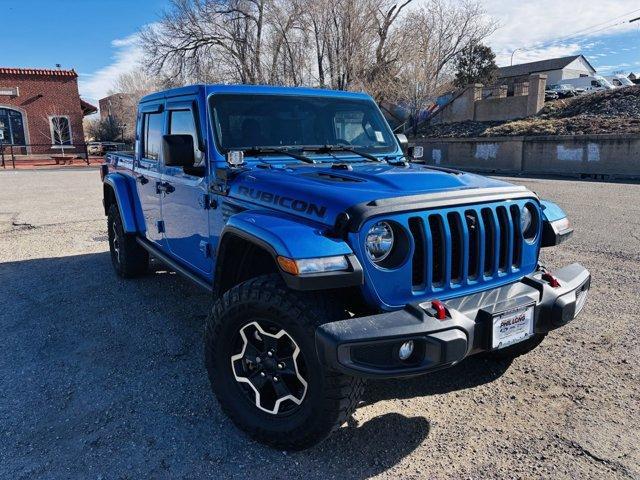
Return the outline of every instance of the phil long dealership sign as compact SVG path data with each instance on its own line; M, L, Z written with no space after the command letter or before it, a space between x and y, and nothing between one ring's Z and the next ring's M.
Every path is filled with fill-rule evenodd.
M19 91L18 87L4 87L0 86L0 96L12 96L14 97L19 95Z

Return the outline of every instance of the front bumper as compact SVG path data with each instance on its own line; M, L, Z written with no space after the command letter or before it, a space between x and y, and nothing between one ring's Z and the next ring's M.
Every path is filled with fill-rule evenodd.
M408 305L402 310L333 322L319 326L316 331L316 342L319 358L324 365L354 376L377 378L388 378L418 375L454 365L466 357L479 352L491 350L492 320L494 315L529 305L534 307L534 334L542 334L565 325L575 318L584 303L576 300L586 294L590 286L590 273L579 264L572 264L552 273L559 285L552 287L549 281L542 279L543 271L538 271L511 284L444 302L448 316L443 320L437 319L433 314L430 301ZM401 344L412 339L416 347L413 355L406 361L399 360L398 351Z

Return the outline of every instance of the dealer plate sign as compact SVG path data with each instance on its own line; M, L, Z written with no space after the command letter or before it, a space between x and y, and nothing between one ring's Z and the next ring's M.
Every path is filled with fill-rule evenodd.
M527 306L503 312L494 316L493 320L492 349L498 349L503 348L525 340L533 335L534 319L534 306Z

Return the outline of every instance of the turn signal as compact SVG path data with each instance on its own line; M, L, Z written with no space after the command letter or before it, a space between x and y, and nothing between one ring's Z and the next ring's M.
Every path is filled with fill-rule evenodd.
M295 275L299 275L299 270L296 262L292 259L287 258L282 256L278 256L277 259L278 263L282 270L290 274Z

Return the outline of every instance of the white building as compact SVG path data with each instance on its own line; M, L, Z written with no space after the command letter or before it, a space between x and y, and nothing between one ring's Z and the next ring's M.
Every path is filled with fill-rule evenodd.
M562 83L560 80L592 76L596 74L596 70L594 68L583 55L576 55L574 56L564 57L533 62L504 67L498 69L498 84L512 85L516 83L526 82L531 74L547 74L547 85Z

